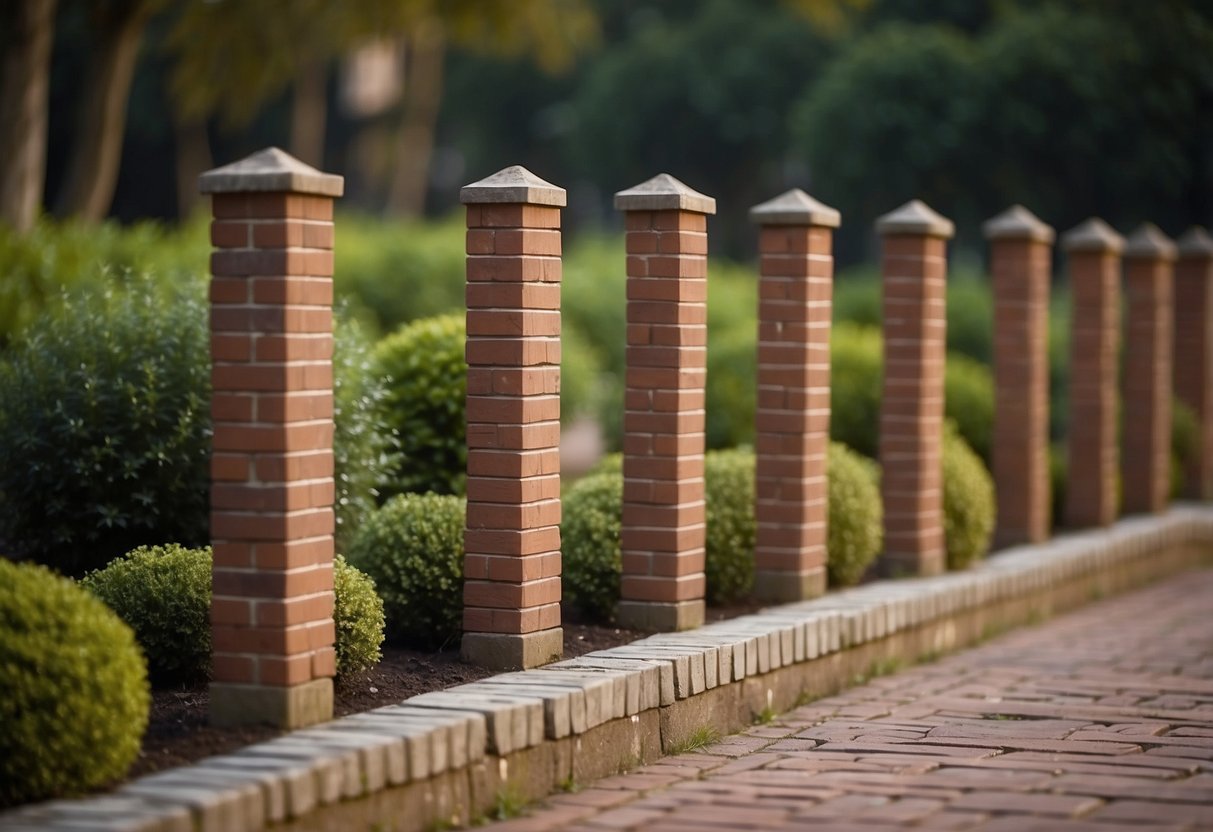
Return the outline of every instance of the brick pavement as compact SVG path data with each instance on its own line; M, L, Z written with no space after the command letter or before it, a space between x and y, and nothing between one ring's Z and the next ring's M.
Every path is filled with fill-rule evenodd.
M987 832L1173 830L1213 829L1213 570L1202 570L1012 633L942 660L882 676L705 747L549 798L527 815L491 826L497 832L553 830L676 832L732 829L813 830L975 829Z

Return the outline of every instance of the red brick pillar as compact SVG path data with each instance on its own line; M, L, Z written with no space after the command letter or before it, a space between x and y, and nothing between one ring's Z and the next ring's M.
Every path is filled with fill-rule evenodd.
M1048 306L1054 230L1018 204L985 223L984 232L991 245L991 267L994 301L994 370L996 402L993 428L992 463L997 499L996 546L1045 541L1050 532L1049 422Z
M833 281L832 230L840 225L840 213L796 189L750 209L751 219L761 226L759 243L760 263L756 433L757 472L756 497L755 595L765 600L780 602L808 599L822 594L826 587L826 465L830 411L830 373L829 350Z
M1117 492L1119 450L1117 444L1117 369L1120 323L1120 257L1125 241L1102 221L1094 217L1063 235L1062 242L1069 260L1072 311L1070 355L1068 453L1065 513L1065 524L1073 528L1112 524L1118 515Z
M333 198L342 195L343 178L314 170L274 147L201 175L200 190L213 195L211 313L213 454L211 490L213 678L210 697L211 721L220 724L267 722L284 727L296 727L331 719L335 663L333 610L332 297Z
M531 668L562 657L560 512L560 355L561 209L566 203L566 192L516 165L461 189L461 201L467 205L467 434L468 448L463 657L472 662L497 669Z
M704 618L705 511L704 492L707 254L706 215L715 213L715 201L664 173L615 196L615 208L626 213L627 279L627 358L624 432L624 487L621 541L623 571L618 619L623 626L649 630L683 630L701 625Z
M1175 302L1173 372L1175 394L1195 412L1198 424L1198 451L1189 462L1184 474L1183 496L1204 500L1213 498L1213 240L1203 228L1194 227L1178 239L1178 261L1175 274Z
M1124 363L1122 476L1125 513L1155 513L1164 511L1169 500L1171 473L1173 290L1176 245L1153 224L1144 224L1129 237L1124 248L1127 327Z
M946 246L954 231L954 224L916 199L877 220L877 229L883 240L883 332L884 374L879 443L885 543L882 566L886 573L932 575L946 570L942 515L941 459L946 321Z

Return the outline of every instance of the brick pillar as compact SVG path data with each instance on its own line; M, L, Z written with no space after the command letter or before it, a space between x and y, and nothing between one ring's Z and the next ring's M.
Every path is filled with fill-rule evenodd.
M467 205L467 435L468 447L463 658L494 669L531 668L562 657L560 513L560 353L561 209L566 203L566 192L516 165L461 189L461 201Z
M1068 453L1065 512L1067 527L1107 526L1117 518L1118 449L1117 444L1117 370L1119 335L1120 257L1125 241L1102 221L1094 217L1063 235L1062 242L1069 260L1071 305Z
M332 337L333 199L343 192L343 178L316 171L273 147L201 176L200 191L213 194L211 315L213 453L211 493L213 678L210 697L211 720L218 724L265 722L290 728L332 718L332 678L335 669L333 607L333 462Z
M1205 500L1213 498L1213 240L1203 228L1193 227L1178 240L1178 261L1175 274L1175 300L1173 378L1176 395L1195 412L1198 423L1198 451L1190 461L1185 473L1183 495L1189 498Z
M624 433L624 490L622 516L622 579L618 621L624 626L648 630L683 630L701 625L704 619L705 507L704 496L707 252L706 215L715 213L715 201L664 173L615 196L615 209L626 212L627 280L627 358Z
M994 301L994 371L996 404L994 414L992 460L997 499L996 545L1000 547L1046 540L1050 531L1049 412L1048 313L1053 229L1018 204L984 224L984 232L991 245L991 267Z
M877 220L877 230L883 239L883 348L884 374L879 443L885 543L882 568L888 574L937 574L947 569L943 534L941 461L946 321L946 242L954 234L954 224L916 199Z
M1155 513L1164 511L1169 500L1171 473L1173 290L1176 245L1153 224L1144 224L1129 237L1124 248L1127 325L1124 361L1122 477L1125 513Z
M750 218L761 226L759 242L760 262L756 433L757 472L756 497L755 595L765 600L780 602L808 599L822 594L826 587L826 465L830 411L830 375L829 348L833 281L832 230L840 225L840 214L796 188L751 209Z

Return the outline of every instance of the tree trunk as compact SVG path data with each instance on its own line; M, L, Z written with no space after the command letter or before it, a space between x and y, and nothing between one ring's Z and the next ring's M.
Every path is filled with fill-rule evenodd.
M201 174L214 166L208 138L205 119L184 117L178 114L174 119L176 183L178 210L178 219L183 222L188 221L198 208L201 198L198 187L198 180Z
M429 168L442 96L444 79L445 38L441 23L435 20L426 20L418 26L408 41L406 85L403 116L397 136L394 163L394 172L388 197L387 209L390 214L406 217L419 216L424 210Z
M304 62L294 80L290 142L291 153L301 161L318 168L322 168L327 114L327 66L325 62L312 60Z
M7 223L20 233L28 232L36 221L40 210L45 174L50 63L54 30L56 0L21 0L0 10L0 222Z
M89 60L76 133L64 187L57 204L57 214L81 218L88 222L99 222L105 218L111 205L118 175L130 89L143 32L150 14L149 5L141 0L129 2L104 2L96 8L94 27L98 40Z

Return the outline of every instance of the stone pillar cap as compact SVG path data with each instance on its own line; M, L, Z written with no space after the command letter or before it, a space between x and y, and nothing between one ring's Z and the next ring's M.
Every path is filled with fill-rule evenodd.
M915 199L906 203L899 208L880 217L876 223L877 232L883 236L901 234L919 235L949 239L954 235L954 226L953 222L939 214L920 200Z
M1124 248L1124 238L1099 218L1092 217L1061 236L1063 247L1069 252L1098 252L1121 253Z
M1030 211L1020 204L1016 204L984 223L983 230L985 237L990 240L1017 240L1021 239L1052 244L1055 238L1055 232L1053 228L1042 221Z
M1207 230L1199 226L1193 226L1177 240L1177 249L1180 257L1197 257L1213 255L1213 238L1209 234Z
M679 210L712 215L716 213L716 200L689 187L674 177L664 173L656 176L636 186L616 193L614 197L615 210L632 211Z
M538 177L522 166L514 165L503 169L481 180L462 187L460 191L460 202L466 204L499 203L518 203L562 207L567 204L566 191Z
M203 173L199 178L200 193L284 192L339 197L343 194L344 180L342 176L322 172L304 163L277 147L268 147L236 162Z
M1124 251L1124 256L1130 258L1150 258L1170 261L1176 259L1177 253L1176 243L1155 225L1147 222L1142 224L1127 238Z
M798 188L794 188L779 196L752 207L749 211L750 221L762 225L800 225L836 228L840 226L840 212L820 202Z

